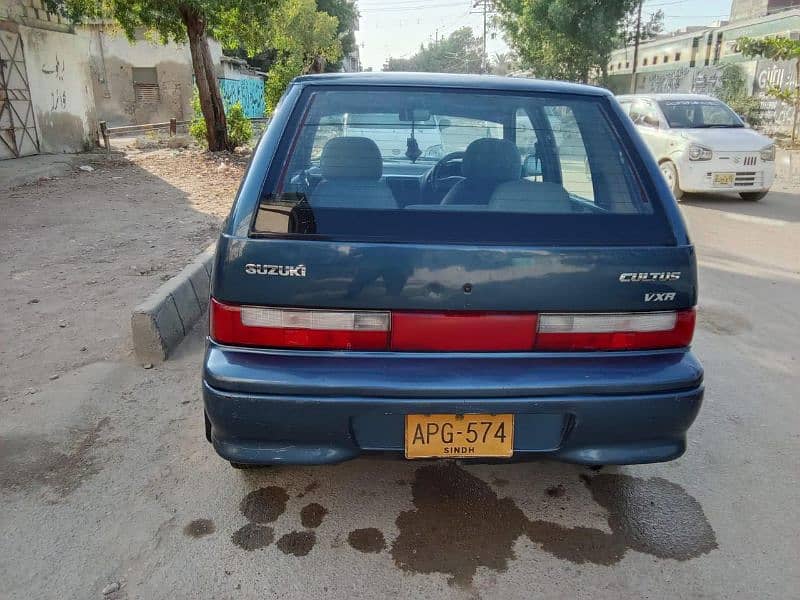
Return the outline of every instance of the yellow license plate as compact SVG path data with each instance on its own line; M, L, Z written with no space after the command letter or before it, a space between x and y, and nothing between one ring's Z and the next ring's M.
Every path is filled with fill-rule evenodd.
M733 186L735 178L735 173L714 173L712 179L713 185L720 186Z
M468 458L491 457L510 457L513 453L513 414L467 414L463 415L449 414L432 414L430 415L406 415L405 428L405 455L407 459L424 458Z

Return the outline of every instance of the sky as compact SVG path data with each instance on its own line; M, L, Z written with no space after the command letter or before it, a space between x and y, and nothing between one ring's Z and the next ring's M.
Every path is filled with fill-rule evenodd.
M364 68L380 69L388 57L409 57L417 51L421 43L428 43L434 40L436 35L443 37L466 25L471 26L477 35L482 35L483 18L481 9L472 7L476 0L356 0L361 14L360 28L356 35ZM731 0L644 0L644 14L661 9L665 14L665 29L669 31L690 25L706 25L716 20L726 19L729 14ZM494 39L488 36L487 49L490 56L507 49L500 32L495 32Z

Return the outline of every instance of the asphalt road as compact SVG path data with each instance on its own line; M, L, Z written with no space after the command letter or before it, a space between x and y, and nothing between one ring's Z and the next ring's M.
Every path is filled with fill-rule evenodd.
M106 598L704 598L800 598L800 408L797 401L800 384L800 195L795 188L774 192L757 205L726 197L688 198L682 205L699 253L701 284L700 318L695 347L707 370L707 395L684 458L666 464L606 469L598 473L549 461L500 465L360 460L332 467L283 468L237 472L217 457L203 437L198 381L204 331L194 331L169 363L147 371L128 361L92 363L53 380L29 400L6 405L0 424L0 598L97 598L108 584L122 586Z

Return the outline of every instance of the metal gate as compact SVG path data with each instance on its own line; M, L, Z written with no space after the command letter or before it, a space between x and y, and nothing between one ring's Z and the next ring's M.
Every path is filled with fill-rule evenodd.
M39 145L23 51L22 41L15 24L7 21L0 21L0 160L39 153Z

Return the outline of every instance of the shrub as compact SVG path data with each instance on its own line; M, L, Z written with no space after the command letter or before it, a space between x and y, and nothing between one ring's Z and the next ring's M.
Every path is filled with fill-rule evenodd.
M196 87L195 87L191 103L193 113L193 117L189 126L189 133L197 142L201 147L207 147L206 124L203 116L199 97L199 93Z
M251 123L244 113L243 108L240 102L237 102L226 110L226 118L228 130L228 136L234 146L240 146L245 144L251 140L253 135L253 129ZM203 147L207 147L206 129L206 125L200 105L199 94L196 88L195 89L192 100L193 117L189 126L189 134Z
M242 104L238 101L228 109L226 116L228 129L228 136L234 146L240 146L245 144L251 140L253 136L253 129L252 124L249 119L245 116Z

